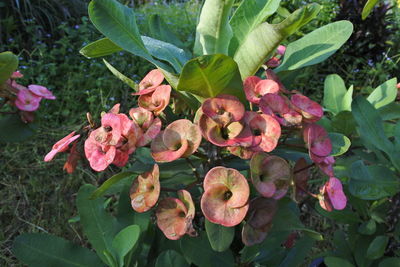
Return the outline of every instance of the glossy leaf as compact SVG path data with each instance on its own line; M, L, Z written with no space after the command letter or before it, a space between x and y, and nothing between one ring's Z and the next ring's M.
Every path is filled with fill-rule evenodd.
M6 115L0 119L0 142L21 142L31 137L35 134L35 130L37 125L34 123L26 123L22 122L20 117L16 113L11 115Z
M196 55L204 55L217 54L219 53L227 55L228 51L229 43L233 35L231 27L229 23L229 18L234 0L206 0L201 11L199 22L196 29L197 30L194 50Z
M80 217L80 221L85 234L101 259L108 265L108 261L103 252L106 250L108 251L112 251L112 241L118 230L117 227L117 222L115 218L105 211L103 206L104 202L102 199L90 200L89 198L95 190L94 186L86 184L82 186L78 192L77 201L77 206Z
M373 200L378 199L396 194L400 189L400 181L392 171L382 166L374 165L369 166L365 166L362 161L355 161L351 166L351 170L349 186L349 190L351 194L359 198L366 200Z
M184 257L174 250L166 250L161 253L157 258L155 265L155 267L164 267L168 266L179 267L189 267L189 265L185 259Z
M343 112L339 112L336 116L332 118L331 126L335 132L338 132L347 136L350 136L355 133L356 129L356 127L354 119L352 113L349 111L341 111Z
M362 11L362 19L365 20L372 11L375 6L379 1L380 0L368 0L364 7Z
M393 78L393 79L387 81L379 86L368 96L367 100L377 109L389 104L395 100L397 96L397 91L398 91L396 86L397 84L397 78Z
M391 258L386 258L382 260L379 264L379 267L395 267L400 266L400 257L394 258L396 257L389 257Z
M230 24L232 28L233 33L233 37L229 46L229 55L233 56L235 52L240 45L243 39L245 40L252 30L262 23L271 15L275 13L279 6L280 0L271 0L267 1L263 0L247 0L241 2L240 6L238 7L230 20Z
M328 133L330 141L331 139L332 146L332 150L331 155L334 156L338 156L343 154L347 152L351 145L351 142L349 138L342 134L338 133Z
M383 256L384 252L389 240L389 237L387 236L377 236L370 244L367 250L367 252L366 257L370 259L377 259Z
M375 220L370 219L369 221L365 222L364 222L359 226L358 231L360 233L366 235L371 235L375 233L376 229L376 225Z
M113 176L107 180L98 188L91 194L90 199L92 200L97 198L103 195L113 186L118 183L122 180L129 177L133 176L135 173L136 172L125 171L127 172L122 172L117 174Z
M400 103L394 102L393 102L378 109L379 112L383 120L388 120L399 119L400 117Z
M7 51L5 52L0 53L0 84L1 86L6 80L10 78L13 72L17 69L18 65L18 57L11 52Z
M245 100L241 79L237 64L230 57L220 54L203 56L191 60L187 62L182 71L178 86L178 90L190 92L191 93L204 98L214 97L220 94L231 94L236 96L243 101Z
M315 240L307 236L304 236L297 241L295 247L291 248L289 252L284 259L279 265L279 267L294 266L299 266L303 263L305 259L310 252L315 242Z
M192 237L184 236L180 241L180 247L186 259L189 263L193 263L201 267L213 267L230 266L234 266L234 258L232 252L229 250L222 252L217 252L212 249L208 240L207 236L205 232L200 232L199 236L194 238Z
M343 80L339 75L335 74L331 74L326 77L324 84L324 91L323 106L333 113L333 114L337 114L342 111L346 110L343 106L343 100L347 92L344 81Z
M123 49L117 45L113 43L110 39L106 38L102 38L89 44L82 48L79 52L83 55L88 58L91 58L102 57L110 55L114 53L122 51Z
M327 266L328 267L354 267L354 265L346 260L346 259L330 256L324 258L324 262Z
M19 236L13 241L12 251L15 257L25 264L31 267L50 267L54 266L61 267L81 267L104 266L96 254L86 248L76 245L71 242L59 237L47 234L39 233L27 233Z
M114 75L115 76L126 84L130 87L136 91L137 91L137 84L132 80L124 75L120 72L104 59L103 60L103 61L106 66Z
M118 263L120 267L124 267L124 258L134 247L137 243L139 239L140 233L141 231L139 226L135 225L130 225L119 232L114 238L112 242L113 251L117 256Z
M205 227L209 242L210 242L212 249L218 252L222 252L228 249L230 246L233 240L235 233L235 228L233 227L225 227L221 225L212 223L206 219L205 220Z
M325 60L338 50L349 38L353 31L353 25L348 21L337 21L324 26L317 29L298 40L289 44L286 50L283 61L279 67L275 70L276 72L288 70L293 70L316 64L317 64Z
M272 55L272 54L281 42L311 20L318 14L320 7L318 4L310 4L296 11L279 24L270 24L266 22L259 25L247 35L247 37L241 44L235 53L234 60L238 63L242 79L244 79L255 74L260 67L264 64L268 57Z
M156 38L157 39L174 45L183 49L184 45L181 41L176 35L168 26L160 15L156 14L154 14L150 16L149 23L149 29L152 37Z
M354 212L349 208L345 208L344 210L334 210L330 212L327 211L321 208L321 206L317 203L316 202L315 208L318 212L320 214L339 223L345 224L349 224L358 223L361 221L358 214Z

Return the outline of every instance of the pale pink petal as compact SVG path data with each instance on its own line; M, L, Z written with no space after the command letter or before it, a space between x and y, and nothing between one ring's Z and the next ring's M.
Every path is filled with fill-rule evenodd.
M17 95L17 99L15 101L15 105L16 105L18 109L25 111L34 111L38 109L41 101L42 97L34 95L32 92L27 89L22 88L24 89L19 90Z
M304 119L305 122L309 122L310 123L318 121L323 115L323 110L321 106L317 103L311 100L307 97L299 94L296 94L291 97L291 101L293 105L297 110L295 111L297 111L303 115Z
M68 135L63 138L54 144L51 151L45 156L44 161L47 162L52 160L57 153L66 151L67 150L70 143L71 143L80 137L80 135L75 135L75 130Z
M161 189L159 179L159 168L157 164L154 164L152 170L141 174L133 181L130 191L131 205L134 210L141 213L147 211L157 204L159 197Z
M326 191L332 204L333 208L337 210L341 210L345 208L347 203L347 198L344 193L342 185L340 180L334 177L330 177L328 182L326 186Z
M164 76L162 72L158 69L154 69L147 74L139 84L139 90L138 92L133 94L134 95L139 95L148 94L152 92L163 82L164 78Z
M46 87L38 85L29 85L28 88L31 92L37 96L42 97L46 99L54 100L57 98L52 94L53 93L46 88Z
M202 110L204 113L218 124L225 126L232 122L240 121L244 114L245 110L243 105L237 97L229 95L220 95L213 98L209 98L204 101L202 105Z

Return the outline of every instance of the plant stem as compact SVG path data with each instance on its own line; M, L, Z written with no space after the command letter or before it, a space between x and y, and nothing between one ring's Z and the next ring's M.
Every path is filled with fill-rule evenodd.
M316 165L314 164L316 163L312 163L312 164L306 166L298 170L294 171L294 174L296 174L300 172L310 168Z

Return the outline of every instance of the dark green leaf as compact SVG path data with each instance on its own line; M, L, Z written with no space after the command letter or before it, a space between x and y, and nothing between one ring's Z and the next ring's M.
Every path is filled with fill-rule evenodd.
M379 112L383 120L388 120L399 119L400 117L400 103L394 102L393 102L378 109Z
M81 267L104 266L96 254L86 248L76 245L71 242L59 237L47 234L30 233L28 234L23 234L19 236L14 240L12 250L13 254L21 261L25 264L31 267L74 267L72 266Z
M150 16L149 23L149 29L152 37L165 42L173 44L178 47L183 48L184 48L184 44L181 41L176 35L168 26L160 15L156 14L154 14Z
M203 56L191 60L186 63L182 71L178 86L178 90L190 92L191 93L204 98L214 97L220 94L229 94L237 96L244 102L245 98L237 63L230 57L220 54Z
M78 193L77 200L77 207L81 220L80 220L85 234L101 259L107 264L108 262L103 252L106 251L112 251L112 241L118 230L116 219L104 210L103 205L104 200L100 198L99 199L91 200L89 198L95 190L94 186L86 184L81 187Z
M366 235L371 235L375 233L376 229L376 225L375 221L371 219L370 221L364 222L359 226L358 231L360 233Z
M317 29L298 40L289 44L287 47L282 64L276 69L276 72L287 70L292 70L320 63L325 60L338 50L349 38L353 31L353 25L348 21L336 21Z
M103 195L113 186L118 183L122 180L126 178L130 177L136 174L135 172L127 171L126 172L122 172L117 174L113 176L107 180L98 188L94 191L90 197L92 200L97 198Z
M357 213L353 212L350 208L346 208L343 210L334 210L330 212L326 211L327 210L322 209L318 203L316 203L315 208L320 214L335 221L339 223L348 224L356 223L360 222L360 219Z
M341 133L347 136L350 136L355 133L356 130L355 123L352 113L349 111L343 111L339 113L332 119L332 124L331 124L334 131Z
M183 256L180 255L180 254L173 250L168 250L163 252L157 257L157 261L156 262L155 267L165 267L169 266L178 267L189 267L189 265L186 261Z
M384 252L389 240L388 236L377 236L368 247L366 257L370 259L377 259L383 256Z
M354 265L346 260L346 259L339 258L337 257L329 256L324 258L324 262L327 266L328 267L354 267Z
M16 113L12 115L7 115L0 119L0 142L20 142L25 140L31 137L35 134L36 124L32 123L24 123L21 119Z
M396 267L400 266L400 259L399 257L395 258L396 257L392 257L390 258L386 258L382 260L379 264L379 267Z
M389 104L395 100L397 96L397 78L393 78L393 79L387 81L379 86L368 96L367 100L377 109Z
M123 49L117 45L107 38L103 38L89 44L82 48L79 52L83 55L88 58L92 58L101 57L107 56L114 53L122 51Z
M234 266L234 258L232 252L228 250L224 252L217 252L212 249L208 240L207 236L205 232L200 232L199 236L194 238L192 237L184 236L180 241L180 246L185 258L189 263L193 263L201 267L218 267L225 266L229 267Z
M137 84L132 80L124 75L115 68L104 59L103 60L103 61L106 66L114 75L115 76L126 84L130 87L136 91L137 91Z
M112 242L113 251L117 256L118 262L120 267L124 267L124 258L134 247L139 239L140 233L141 230L139 226L135 225L130 225L119 232L114 238Z
M17 69L18 65L18 57L11 52L8 51L0 53L0 86L4 83L5 83L7 79L9 79L13 72Z
M329 133L329 139L331 140L332 146L332 150L331 155L334 156L338 156L343 154L347 152L351 145L350 139L344 135L339 133Z
M213 250L220 252L227 250L230 246L233 240L235 233L235 228L233 227L226 227L216 224L209 222L206 218L205 223L205 227L208 238L209 241Z
M296 241L296 245L292 248L291 248L289 252L284 259L280 264L279 267L293 267L300 266L304 261L307 256L310 252L315 242L315 240L307 236L305 236Z

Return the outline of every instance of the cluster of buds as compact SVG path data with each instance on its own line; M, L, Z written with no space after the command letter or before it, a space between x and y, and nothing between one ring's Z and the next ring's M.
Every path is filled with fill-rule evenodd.
M11 76L3 85L0 85L0 97L2 97L9 101L12 105L17 107L20 111L21 119L25 122L32 122L34 117L33 112L39 108L41 100L44 99L54 100L57 98L46 87L32 84L27 87L17 83L17 79L24 77L20 72L16 71Z
M286 47L282 45L279 45L275 53L272 58L271 58L264 64L269 68L274 68L278 67L281 63L281 61L285 53L286 49Z
M130 193L131 205L136 212L146 212L154 207L158 226L168 239L176 240L187 234L194 237L196 233L193 221L195 214L195 205L188 189L193 185L202 185L200 204L201 211L205 218L213 223L232 228L244 221L242 240L247 245L259 243L263 241L272 225L272 220L277 209L277 201L285 196L293 184L295 201L300 201L308 195L318 198L323 208L329 211L333 209L343 209L346 205L346 197L343 192L340 180L334 177L333 167L334 159L331 155L332 145L325 129L315 123L323 116L322 106L296 91L287 91L272 70L267 70L266 79L261 79L255 76L249 77L244 81L245 95L250 104L250 111L246 111L245 105L235 96L223 94L205 100L195 115L194 122L187 119L179 119L163 127L159 116L169 103L171 90L170 85L162 85L165 76L158 70L153 70L139 83L138 98L139 107L133 108L129 111L129 116L120 112L119 104L115 105L109 112L102 115L100 128L90 127L87 138L84 143L84 150L91 167L96 171L103 171L111 164L121 167L127 163L130 155L135 152L137 147L148 146L152 156L156 163L150 171L141 174L133 182ZM160 172L158 163L169 162L185 157L194 168L189 157L199 150L203 139L216 146L218 156L222 158L222 163L218 164L210 158L217 156L206 149L211 145L204 146L207 156L201 168L205 174L203 179L195 169L196 182L180 190L174 190L178 197L164 196L159 182ZM305 146L313 163L309 165L303 157L293 166L286 160L271 153L279 145L290 145L285 143L289 134L295 132L303 136ZM250 186L247 178L238 170L219 165L224 163L224 156L231 154L250 161L250 182L259 195L250 200ZM307 185L309 167L317 165L330 178L317 195L308 192ZM46 157L46 161L51 160L56 153L68 151L68 147L71 143L71 155L80 137L73 132L57 143Z

